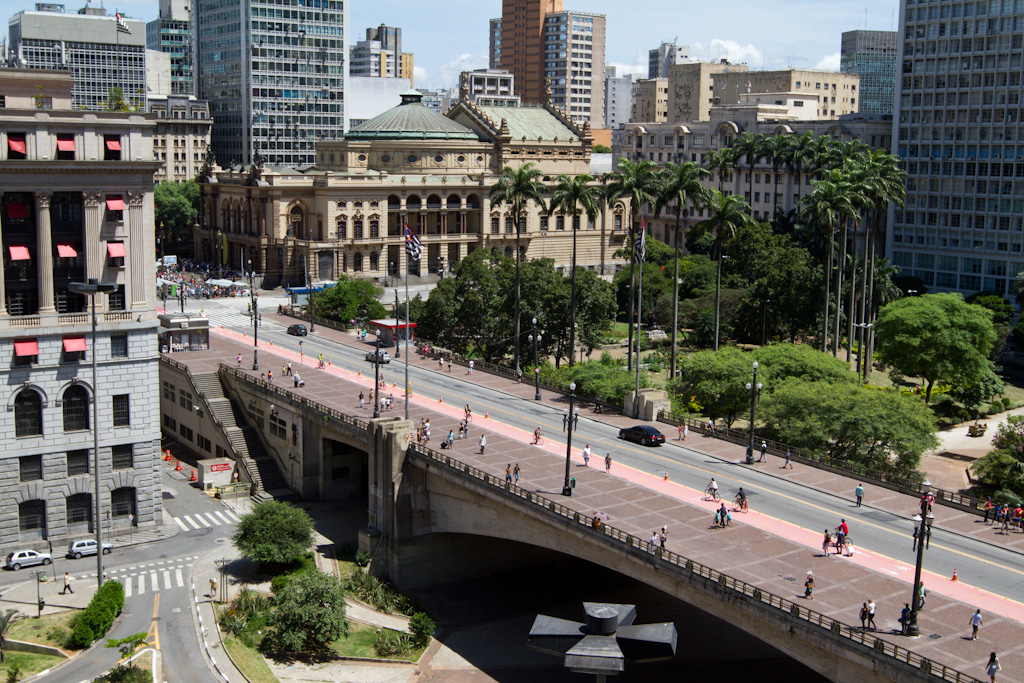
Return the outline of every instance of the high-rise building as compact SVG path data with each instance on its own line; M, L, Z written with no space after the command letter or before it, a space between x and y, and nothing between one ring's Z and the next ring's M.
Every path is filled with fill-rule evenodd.
M491 68L498 68L512 72L515 78L516 92L526 103L540 103L544 101L545 81L546 16L563 11L563 0L503 0L501 21L491 20L491 52L492 58L496 50L500 50L500 62L491 64ZM499 38L496 42L494 33L497 29Z
M1 260L0 265L0 351L7 359L0 371L0 382L8 389L7 409L0 418L0 541L0 554L20 548L58 549L62 543L90 536L101 523L105 537L132 534L134 529L154 530L162 524L159 399L154 219L152 134L156 123L144 112L73 111L73 82L67 70L0 69L0 92L5 97L0 113ZM117 284L117 291L95 294L95 307L70 285L91 280ZM101 516L95 515L97 475ZM97 363L96 383L89 367Z
M635 77L631 74L626 74L622 76L617 76L617 67L605 65L605 106L604 115L606 128L615 129L629 121L632 107L632 87Z
M697 62L673 65L669 69L669 104L668 121L673 122L707 121L712 107L716 103L715 78L718 74L747 73L747 65L733 65L724 59L717 63Z
M146 106L146 24L140 20L108 15L102 7L87 7L75 13L63 12L63 5L40 4L38 10L18 12L9 22L9 41L16 65L34 69L68 69L73 81L72 104L74 109L108 110L112 93L119 87L124 102L128 107L144 111Z
M716 103L728 105L739 103L741 94L756 93L798 93L818 96L818 120L834 119L844 115L858 112L859 92L859 75L819 70L784 69L771 71L725 72L714 75L714 99ZM674 69L683 68L677 65Z
M655 78L638 81L632 85L632 98L633 102L629 121L638 122L666 122L668 115L668 78Z
M565 11L548 14L545 19L544 30L544 69L545 85L549 82L552 94L551 102L562 108L574 121L581 123L589 121L592 128L604 128L604 71L606 20L605 15Z
M858 102L859 113L892 114L896 75L897 49L897 32L856 30L842 33L841 56L840 72L860 75L860 84Z
M667 78L669 74L669 67L675 64L686 63L690 61L688 46L680 46L673 43L663 43L657 48L649 51L649 70L648 79Z
M410 82L411 87L414 83L414 53L402 53L400 58L402 78L407 78Z
M381 24L379 27L366 29L366 39L358 42L350 48L350 58L349 75L355 77L412 78L412 53L402 53L402 29Z
M344 95L348 64L346 47L347 7L345 0L245 0L227 4L221 0L195 0L199 97L208 100L214 122L211 145L219 164L249 163L257 152L265 163L295 165L314 163L316 140L341 138L344 128Z
M501 51L502 29L502 21L499 17L494 19L490 19L489 26L489 68L494 69L501 69Z
M940 0L927 4L903 0L900 11L899 44L900 75L893 119L893 153L899 156L907 173L905 208L894 207L887 245L892 262L906 275L918 276L929 289L970 293L983 290L1004 294L1024 264L1022 249L1024 226L1024 184L1020 177L1024 154L1024 130L1020 126L1022 43L1020 28L1024 19L1024 8Z
M148 49L158 51L170 55L170 70L171 88L169 92L160 94L185 95L194 95L191 17L189 3L185 0L159 0L159 18L146 23L146 44Z

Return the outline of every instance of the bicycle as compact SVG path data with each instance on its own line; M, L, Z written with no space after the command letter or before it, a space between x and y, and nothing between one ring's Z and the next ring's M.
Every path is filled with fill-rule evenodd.
M544 445L544 440L543 436L535 436L534 440L532 441L532 445Z
M720 500L720 495L718 489L708 487L704 492L704 500L713 500L717 501Z
M749 504L747 498L742 498L742 499L737 496L734 500L734 506L733 511L741 512L746 513L749 511Z
M844 537L841 543L838 534L832 533L830 536L829 547L836 547L836 555L842 555L845 550L848 554L852 547L852 542L849 535Z

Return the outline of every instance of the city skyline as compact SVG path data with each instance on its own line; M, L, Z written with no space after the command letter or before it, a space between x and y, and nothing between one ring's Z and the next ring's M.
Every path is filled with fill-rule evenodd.
M565 10L600 13L608 16L606 64L646 77L649 50L666 41L689 46L693 59L716 61L724 57L736 63L746 63L753 70L793 67L839 70L841 34L851 29L897 30L899 0L870 0L854 5L823 4L815 0L791 0L782 11L753 0L738 0L730 10L727 24L715 6L682 6L667 0L650 1L640 13L631 6L611 0L566 0ZM501 15L501 0L442 0L446 13L413 0L395 0L388 3L349 2L349 29L346 42L350 45L370 27L384 24L403 28L403 50L416 54L415 79L417 86L429 89L456 86L459 72L488 66L488 20ZM148 22L158 16L157 0L119 0L102 4L112 14L116 11ZM35 3L22 0L0 0L0 6L8 19L19 11L35 8ZM64 1L68 11L76 11L83 2ZM453 17L458 17L457 36L453 36ZM650 17L658 18L653 30Z

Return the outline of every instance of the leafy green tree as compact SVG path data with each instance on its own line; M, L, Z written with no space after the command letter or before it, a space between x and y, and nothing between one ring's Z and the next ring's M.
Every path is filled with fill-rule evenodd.
M409 624L409 629L412 635L413 646L418 648L425 647L429 644L434 632L436 628L435 622L424 612L417 612L411 618Z
M778 212L778 180L780 176L780 171L789 156L792 145L792 135L775 135L773 136L767 136L764 141L763 153L770 161L772 166L773 182L773 188L772 201L773 213Z
M768 435L801 448L882 471L894 471L902 475L913 473L917 467L922 453L937 446L934 414L918 398L892 390L864 387L856 383L809 382L793 379L776 384L762 399L758 407Z
M119 639L109 639L105 645L106 648L117 648L123 660L128 660L137 650L144 645L148 636L148 632L141 632ZM129 660L126 667L130 669L134 668L134 662Z
M882 307L875 324L878 353L882 361L906 376L921 377L926 381L925 400L929 403L932 387L938 379L956 386L977 383L991 368L989 357L995 338L990 311L980 306L965 303L961 295L955 292L903 298Z
M16 609L8 609L0 612L0 663L4 663L5 659L5 653L6 641L12 627L19 619L24 618L24 615Z
M290 582L275 599L274 606L268 621L273 630L269 637L271 646L290 652L319 653L327 651L330 644L349 633L349 624L346 618L345 592L336 578L318 571L302 573Z
M281 564L293 562L303 555L313 544L313 520L305 511L285 502L270 500L257 504L251 513L244 515L238 523L233 539L234 546L246 557L258 562Z
M1024 416L1011 416L1004 422L999 424L993 440L994 449L973 463L971 467L977 477L986 484L1004 492L1008 492L1018 499L1024 494Z
M707 204L711 217L695 225L695 230L715 235L715 258L717 263L716 280L715 313L716 327L714 347L718 351L720 336L720 298L722 271L723 246L727 240L734 236L738 228L751 221L749 204L739 195L724 195L719 191L712 191Z
M314 310L318 316L341 322L356 320L357 324L364 325L370 320L385 318L389 312L378 300L383 294L383 288L369 281L341 275L335 284L312 295Z
M746 163L748 170L748 198L754 198L752 189L755 165L764 153L765 149L765 136L761 134L755 134L749 131L745 131L734 139L730 146L733 150L737 161L742 156Z
M855 383L857 378L850 368L849 364L828 354L816 350L807 345L789 344L774 344L756 349L752 355L760 364L760 372L765 372L772 381L772 385L766 384L766 391L772 391L774 385L788 379L797 379L804 382Z
M717 264L705 254L687 256L679 260L679 297L683 300L714 293Z
M177 253L183 245L189 243L192 228L198 215L198 185L193 181L180 182L162 181L154 189L155 222L162 228L163 255L169 253Z
M711 417L724 418L730 427L739 414L749 408L749 397L745 384L751 380L753 356L733 347L724 347L716 351L709 350L697 352L681 359L679 378L671 384L672 390L688 400L693 395ZM767 379L764 373L759 373L759 381Z
M508 166L504 167L497 181L488 191L492 206L510 205L516 228L514 322L514 368L521 368L519 353L520 347L520 265L523 259L520 244L521 233L529 202L534 201L544 212L545 204L542 194L547 190L542 182L543 172L532 163L526 163L518 168Z
M628 392L634 390L635 376L623 367L621 363L605 352L598 361L591 361L577 364L571 368L567 368L560 376L561 382L576 382L578 393L617 401L621 401ZM650 387L648 373L640 373L640 388Z
M990 369L985 371L978 381L955 386L950 393L953 398L958 401L967 409L973 413L983 404L991 400L1005 390L1004 382Z
M115 86L109 89L108 93L107 110L110 111L125 111L129 109L129 107L124 98L124 92L122 87L118 86Z
M977 292L965 298L966 304L973 304L981 306L989 310L993 313L993 324L1007 324L1015 314L1015 308L1011 302L996 292L983 291Z

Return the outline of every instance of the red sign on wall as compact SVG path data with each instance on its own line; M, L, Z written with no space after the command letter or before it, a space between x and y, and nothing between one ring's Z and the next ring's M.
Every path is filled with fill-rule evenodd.
M222 464L215 464L211 465L210 470L212 472L216 472L229 471L233 468L231 463L224 463Z

